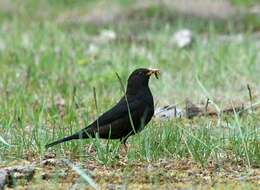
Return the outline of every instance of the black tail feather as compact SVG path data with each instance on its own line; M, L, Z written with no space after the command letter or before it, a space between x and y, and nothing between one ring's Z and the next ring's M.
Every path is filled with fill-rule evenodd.
M72 135L59 140L53 142L44 146L46 147L44 148L48 149L48 148L61 143L75 139L80 139L82 135L79 135L79 133L76 133Z

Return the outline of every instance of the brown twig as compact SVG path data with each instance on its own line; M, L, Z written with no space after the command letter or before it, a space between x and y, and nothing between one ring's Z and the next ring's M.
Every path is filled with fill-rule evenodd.
M191 119L192 118L196 116L198 116L202 114L203 112L203 110L191 102L192 101L186 100L186 114L187 118Z
M131 125L134 131L135 132L136 132L134 126L130 110L129 104L127 99L126 92L124 85L121 79L121 78L117 72L115 72L116 75L120 84L122 90L124 94L124 95L127 105L128 112Z
M99 112L98 109L97 98L96 93L96 89L97 88L93 87L93 95L95 106L97 113Z
M249 84L247 84L248 94L249 92L249 97L250 101L251 111L253 111L253 103L252 92Z
M205 112L206 114L208 110L208 106L210 102L209 98L208 97L206 103L205 108Z
M207 107L207 111L203 110L203 107L199 107L189 101L187 101L186 104L186 116L191 119L192 118L198 116L208 115L209 116L217 116L220 114L216 111L209 111ZM235 111L240 114L242 113L244 109L244 105L240 105L242 106L231 107L233 108L228 108L221 110L221 113L234 113L234 111Z
M72 95L72 104L74 104L77 110L79 107L79 106L76 100L77 87L75 86L73 86Z
M97 117L99 115L98 104L97 102L96 89L97 88L93 87L93 95L95 106L97 113ZM97 125L99 129L99 122L97 118Z

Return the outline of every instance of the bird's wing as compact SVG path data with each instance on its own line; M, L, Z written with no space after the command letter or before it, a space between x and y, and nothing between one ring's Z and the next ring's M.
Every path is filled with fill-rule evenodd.
M128 106L124 96L115 106L103 114L98 118L98 125L101 126L106 125L116 120L129 114L129 110L130 108L131 115L137 110L142 102L142 100L137 98L133 98L129 97L127 100L128 102ZM95 125L96 125L97 121L97 120L92 123Z
M135 132L139 131L140 127L144 127L146 123L140 123L143 117L145 107L139 104L138 107L135 107L131 109L131 114L132 124L129 118L129 113L126 112L128 111L123 112L121 112L125 114L120 114L120 117L114 118L108 122L108 120L106 120L106 122L99 124L99 127L96 125L88 131L87 131L92 137L97 132L100 138L104 138L121 139L128 136L129 135L134 131Z

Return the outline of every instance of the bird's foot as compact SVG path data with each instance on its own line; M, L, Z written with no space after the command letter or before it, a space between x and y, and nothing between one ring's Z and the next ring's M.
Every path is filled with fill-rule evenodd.
M120 155L125 156L127 153L127 147L126 143L122 143L120 147Z

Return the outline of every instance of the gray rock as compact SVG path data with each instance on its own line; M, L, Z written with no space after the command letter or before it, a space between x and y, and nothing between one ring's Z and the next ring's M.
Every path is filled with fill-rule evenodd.
M8 175L6 170L0 170L0 190L4 189L4 187L6 183L7 175Z
M25 179L28 181L32 180L33 177L35 172L35 167L32 165L26 165L24 166L15 166L3 168L0 171L0 190L4 189L5 187L5 185L12 186L14 181L18 180L19 179Z

